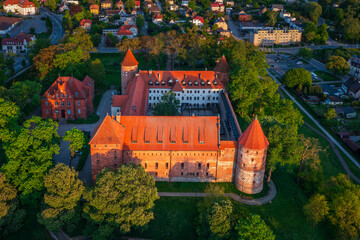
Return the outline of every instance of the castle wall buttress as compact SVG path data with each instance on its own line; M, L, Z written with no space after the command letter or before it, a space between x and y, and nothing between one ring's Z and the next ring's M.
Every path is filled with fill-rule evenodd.
M241 191L248 194L255 194L261 192L263 188L263 182L265 169L266 157L267 149L255 150L245 148L239 145L238 155L235 169L235 178L234 183L237 188Z
M122 66L121 69L121 94L124 95L126 94L126 87L127 89L128 84L135 75L136 74L138 70L138 66L136 65L134 66Z

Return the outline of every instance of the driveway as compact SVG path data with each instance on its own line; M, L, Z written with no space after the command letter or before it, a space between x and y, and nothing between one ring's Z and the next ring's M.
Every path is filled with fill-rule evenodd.
M109 90L103 94L100 102L96 112L100 112L100 118L98 122L91 124L73 124L59 123L58 134L62 137L65 135L66 131L70 130L75 127L80 130L93 132L93 130L97 125L101 123L105 116L111 113L111 104L112 98L111 91ZM69 142L64 142L66 141L61 140L60 145L60 149L59 154L54 156L54 162L59 163L63 163L69 165L70 161L70 157ZM89 154L85 164L83 170L79 172L79 178L83 180L88 184L92 183L91 182L91 158ZM74 167L76 167L77 161L74 161L72 165Z

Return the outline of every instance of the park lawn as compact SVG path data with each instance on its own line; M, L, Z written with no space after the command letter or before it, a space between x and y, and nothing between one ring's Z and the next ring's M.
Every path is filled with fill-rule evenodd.
M316 76L319 76L322 80L327 82L328 81L341 81L341 79L336 76L326 72L322 71L315 71L314 73L318 75Z

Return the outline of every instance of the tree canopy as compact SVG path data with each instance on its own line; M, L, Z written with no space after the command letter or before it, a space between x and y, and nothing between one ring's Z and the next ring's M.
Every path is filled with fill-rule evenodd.
M236 227L235 227L237 231L238 229L239 239L248 240L275 240L275 236L273 232L269 226L267 226L265 222L261 218L259 215L252 215L252 213L249 217L240 219L237 223Z
M119 231L124 233L129 232L132 227L144 227L150 220L154 218L152 210L154 206L154 202L158 197L154 178L147 173L145 171L141 165L128 164L121 166L115 171L105 169L97 176L97 180L95 186L89 190L84 197L87 201L84 208L85 215L89 223L87 227L87 234L95 239L107 239L115 231Z
M68 230L72 230L76 228L76 224L80 221L80 208L78 207L79 201L85 190L83 182L78 179L78 172L61 163L50 170L49 173L44 176L44 184L46 191L44 198L43 210L38 217L38 221L51 231L58 231L64 227Z
M310 1L312 2L307 3L306 10L308 15L311 20L317 24L318 20L322 13L322 9L321 5L316 2Z
M68 141L70 142L69 147L70 152L71 150L71 157L74 157L75 153L83 147L85 143L85 138L84 133L80 130L74 127L73 128L73 129L69 131L66 131L66 132L63 138L64 141Z
M348 73L349 71L350 64L342 57L340 56L331 56L326 64L326 67L327 69L335 74L344 75Z
M320 222L325 219L329 212L329 208L328 203L325 196L320 194L315 194L310 198L308 203L303 207L304 214L305 214L307 218L314 226Z
M310 72L306 70L303 68L294 68L296 69L291 69L286 72L283 78L284 83L290 88L297 88L301 91L303 87L310 87L312 84L312 78Z
M180 100L177 99L175 93L169 92L170 93L165 93L161 98L161 99L155 106L153 111L155 116L175 116L180 115Z

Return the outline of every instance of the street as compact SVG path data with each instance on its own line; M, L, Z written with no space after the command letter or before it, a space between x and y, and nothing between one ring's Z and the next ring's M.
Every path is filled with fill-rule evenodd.
M61 20L62 22L62 15L58 15L43 7L40 8L40 13L44 14L45 16L49 16L53 24L53 29L52 33L50 37L52 44L56 44L58 40L62 38L64 36L65 32L63 28L62 27Z

